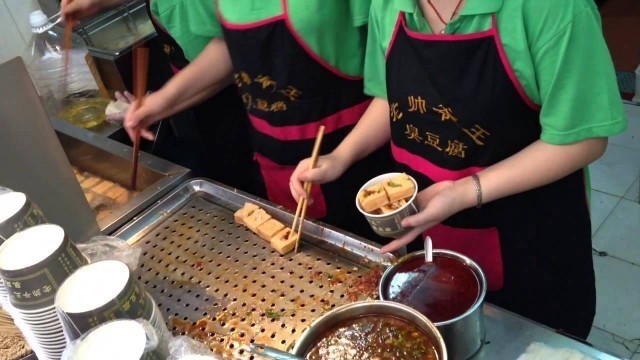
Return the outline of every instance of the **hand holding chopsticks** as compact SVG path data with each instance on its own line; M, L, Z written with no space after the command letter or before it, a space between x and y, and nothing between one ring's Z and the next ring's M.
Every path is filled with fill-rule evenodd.
M293 222L291 228L294 234L297 234L295 248L295 252L297 252L300 239L302 235L303 224L305 218L312 186L312 182L305 182L303 188L306 196L300 196ZM319 127L312 153L309 169L315 168L318 160L322 140L325 128L323 125Z

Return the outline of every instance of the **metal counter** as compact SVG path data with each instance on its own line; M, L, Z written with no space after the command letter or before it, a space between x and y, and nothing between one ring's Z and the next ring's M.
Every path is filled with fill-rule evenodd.
M306 221L300 252L279 256L266 242L233 221L233 212L248 201L259 205L275 218L286 224L291 224L293 215L288 211L267 201L206 180L194 179L182 185L114 234L141 248L143 253L136 275L155 299L175 333L188 332L207 344L217 353L241 359L250 358L245 346L250 342L262 343L284 350L291 348L299 335L313 320L334 307L368 296L366 291L349 297L358 281L377 268L386 266L395 258L391 255L379 255L376 245L366 240L319 222ZM571 348L598 359L607 360L616 358L507 311L488 304L484 306L487 328L486 343L472 360L517 359L532 342L540 342L555 348Z
M71 165L107 180L124 185L128 184L132 166L132 148L93 132L83 129L61 120L51 119L54 128L66 155ZM101 230L104 234L110 234L165 194L190 177L190 170L149 154L141 152L139 156L138 187L142 191L124 205L113 208L111 214L98 222Z

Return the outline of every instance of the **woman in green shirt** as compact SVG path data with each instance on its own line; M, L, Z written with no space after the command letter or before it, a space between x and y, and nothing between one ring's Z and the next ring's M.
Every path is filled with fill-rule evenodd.
M608 137L624 130L626 123L611 61L601 30L597 8L592 0L374 0L371 9L365 71L365 91L376 98L351 134L332 153L320 158L318 170L306 170L306 159L292 175L292 196L301 196L301 181L327 182L339 177L351 162L390 142L398 169L415 177L421 189L418 197L421 213L403 220L402 225L413 230L383 247L382 252L392 251L410 243L423 232L433 238L434 247L454 250L470 256L483 268L489 285L488 301L579 338L587 338L595 315L595 283L591 251L591 232L588 201L588 177L584 168L604 153Z
M212 39L192 62L169 81L165 87L147 97L141 108L132 107L125 121L125 126L131 135L140 130L143 137L151 138L152 134L147 129L152 122L182 109L218 91L227 84L235 82L246 107L250 121L250 139L268 199L295 211L298 202L290 196L289 179L298 162L311 154L318 128L323 125L325 129L322 152L332 151L352 129L372 100L363 93L363 70L369 0L217 0L217 17L190 17L187 23L181 14L195 10L190 0L156 1L154 12L180 44L180 30L200 34L205 33ZM362 159L337 182L311 188L314 199L307 212L308 217L321 219L331 224L372 239L376 237L357 210L352 198L343 194L355 192L369 178L386 171L390 165L388 150L383 149ZM181 46L188 58L197 45L184 42Z

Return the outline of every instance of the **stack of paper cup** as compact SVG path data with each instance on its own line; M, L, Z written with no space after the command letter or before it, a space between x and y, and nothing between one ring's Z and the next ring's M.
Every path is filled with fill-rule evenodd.
M18 192L14 192L4 187L0 187L0 244L20 230L24 228L47 222L37 206L30 201L25 194ZM0 278L0 305L5 309L8 305L8 294L3 281Z
M72 340L77 339L96 326L115 319L143 319L149 321L156 330L158 336L163 337L168 331L161 314L153 299L134 278L126 264L116 260L103 260L81 267L64 282L56 295L55 303L67 335Z
M5 241L0 247L0 276L4 281L9 300L8 311L39 359L59 359L66 345L66 341L61 323L57 315L54 304L55 295L61 283L75 271L87 262L86 260L60 227L52 224L42 224L20 231Z

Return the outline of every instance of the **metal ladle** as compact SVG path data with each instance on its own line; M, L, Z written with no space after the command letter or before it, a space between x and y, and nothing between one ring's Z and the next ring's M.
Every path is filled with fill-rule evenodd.
M425 263L429 263L433 262L433 247L431 238L427 235L424 240L425 258Z

